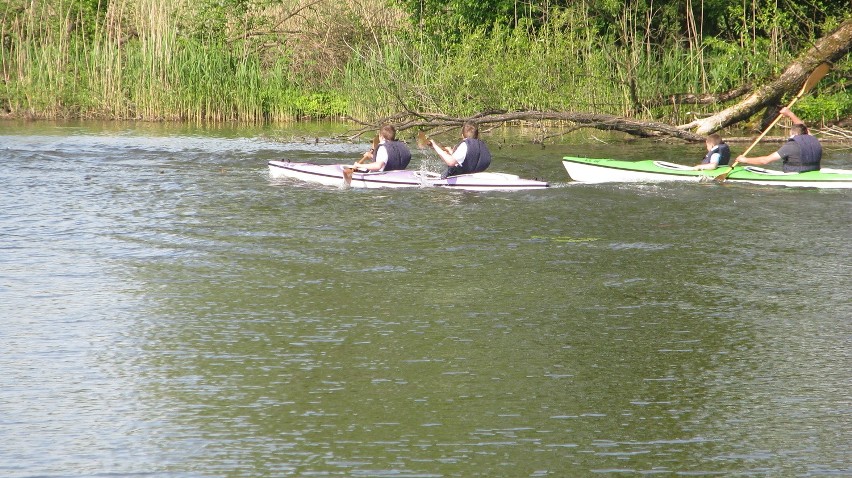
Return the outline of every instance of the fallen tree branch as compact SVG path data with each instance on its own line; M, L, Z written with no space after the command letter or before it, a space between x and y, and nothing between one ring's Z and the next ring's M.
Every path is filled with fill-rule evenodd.
M752 91L752 85L747 84L720 94L705 94L683 93L671 94L652 99L642 102L642 106L646 108L651 108L675 105L706 105L722 103L738 98Z
M825 137L835 139L835 140L846 141L852 140L852 131L848 130L835 126L829 126L825 128L820 130L816 130L815 134L820 134L824 139Z
M417 112L407 112L380 119L371 123L350 118L353 121L363 126L352 135L350 139L356 138L366 133L371 133L380 128L382 124L390 122L400 131L414 128L424 130L432 130L459 127L467 121L473 121L481 126L486 125L496 126L510 123L531 122L536 123L546 121L571 123L569 129L573 131L580 128L593 128L610 131L617 131L644 138L674 138L692 142L703 141L704 137L683 129L663 123L645 121L604 114L561 112L548 112L528 110L511 112L501 111L493 111L481 112L469 117L454 117L445 115Z

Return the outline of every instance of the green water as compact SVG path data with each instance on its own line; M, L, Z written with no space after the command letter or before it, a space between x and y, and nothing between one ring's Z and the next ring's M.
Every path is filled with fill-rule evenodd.
M544 191L473 193L439 190L346 190L269 179L267 159L350 163L367 145L332 138L336 127L253 130L201 129L163 125L6 124L0 129L0 401L0 473L4 476L385 476L402 477L679 475L810 476L852 474L852 419L849 414L851 285L850 192L706 184L572 185L558 160L566 154L696 163L703 154L699 146L589 139L540 147L508 133L492 137L495 170L545 179L554 186ZM828 147L825 165L852 168L849 151ZM438 161L416 150L412 167Z

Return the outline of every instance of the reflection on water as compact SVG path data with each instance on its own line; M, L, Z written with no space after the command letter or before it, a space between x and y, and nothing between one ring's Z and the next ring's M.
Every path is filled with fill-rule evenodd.
M495 152L495 170L545 179L557 186L544 191L477 193L438 190L364 191L327 188L268 179L264 162L277 158L341 163L359 155L365 145L331 140L311 130L260 134L244 131L68 127L29 125L7 129L0 150L0 349L1 474L5 476L435 476L571 476L597 474L815 475L852 473L848 406L850 313L850 193L725 185L587 186L570 183L557 159L566 154L629 158L661 149L659 145L504 146ZM665 159L687 163L698 154L692 146L665 146ZM832 167L852 167L852 157L841 151L828 154ZM416 168L437 160L415 149Z

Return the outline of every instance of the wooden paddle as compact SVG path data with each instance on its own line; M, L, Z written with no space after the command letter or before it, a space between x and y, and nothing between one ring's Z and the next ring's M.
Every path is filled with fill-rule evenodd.
M418 132L417 141L418 147L423 148L430 146L430 142L432 142L440 149L446 151L444 147L436 141L429 137L421 131L422 132Z
M352 176L354 172L354 168L350 167L343 167L343 173L344 185L347 187L351 185ZM373 140L372 145L372 150L374 154L379 144L379 137L380 136L376 135ZM355 164L360 164L364 162L368 157L364 156Z
M419 148L424 148L428 146L429 146L430 139L426 134L421 131L419 131L417 137L417 143Z
M791 101L787 107L789 109L817 83L827 74L830 68L829 63L822 63L809 75L800 91ZM776 125L783 115L778 114L772 122L746 150L741 156L746 156L768 132L771 129ZM736 160L726 172L715 177L714 180L718 182L724 182L738 164Z

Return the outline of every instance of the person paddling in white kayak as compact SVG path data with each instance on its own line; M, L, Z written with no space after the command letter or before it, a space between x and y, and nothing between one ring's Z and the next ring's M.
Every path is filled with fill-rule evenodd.
M457 145L455 149L443 148L430 138L428 142L447 166L447 170L443 173L442 178L458 175L475 173L485 171L491 164L491 154L484 142L480 140L478 127L473 122L466 122L462 128L462 142Z
M408 147L404 142L396 140L396 130L393 125L387 124L382 126L379 132L379 142L376 148L366 152L364 154L359 162L351 166L351 168L360 171L382 171L405 170L411 159L411 153ZM366 161L371 159L374 161L367 163Z

